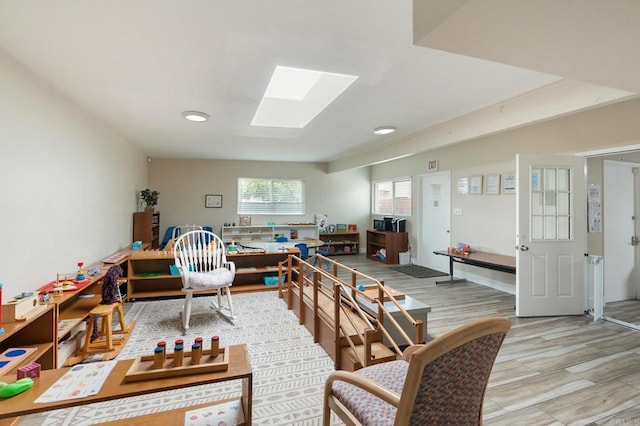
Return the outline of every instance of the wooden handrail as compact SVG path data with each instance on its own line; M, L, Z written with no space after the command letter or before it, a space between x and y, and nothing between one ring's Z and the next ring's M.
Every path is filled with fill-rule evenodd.
M287 260L280 263L278 275L280 280L282 276L286 277L285 282L280 281L279 294L282 299L286 292L287 307L293 309L293 292L296 288L299 293L299 306L297 307L301 324L305 323L305 305L311 306L314 319L314 341L318 342L319 320L321 316L329 318L333 315L335 363L338 369L340 365L341 340L345 339L362 366L371 365L371 343L373 334L379 331L390 343L396 354L401 355L401 350L386 328L385 323L395 328L407 344L423 343L424 324L420 321L416 321L397 301L391 291L380 281L319 254L305 260L294 254L290 254ZM415 328L414 339L410 338L384 305L384 301L391 301L401 314ZM375 303L378 308L378 315L375 319L361 309L357 302L356 297ZM346 330L346 324L341 324L341 317L345 318L353 329L357 330L357 338L365 345L362 357L356 349L356 343ZM379 297L373 298L358 289L358 280L366 282L366 288L377 287ZM322 294L332 300L333 312L327 312L319 305ZM365 330L359 330L351 315L357 315L366 325ZM331 263L331 270L327 271L321 266L326 262ZM312 295L308 296L306 289L312 288ZM349 282L345 281L341 276L350 276ZM317 267L311 263L317 259ZM345 315L341 316L342 311Z

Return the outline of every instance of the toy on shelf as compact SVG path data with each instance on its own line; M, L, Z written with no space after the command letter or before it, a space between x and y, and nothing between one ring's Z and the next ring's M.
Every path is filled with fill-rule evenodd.
M36 351L36 348L31 348L9 348L0 354L0 376L5 375L11 370L26 360L32 353Z
M32 362L23 366L22 366L17 369L17 379L21 379L27 377L32 379L36 379L40 377L41 365L35 362Z
M82 281L86 279L84 272L82 270L83 262L79 262L77 263L78 267L78 271L76 276L76 280L78 281Z

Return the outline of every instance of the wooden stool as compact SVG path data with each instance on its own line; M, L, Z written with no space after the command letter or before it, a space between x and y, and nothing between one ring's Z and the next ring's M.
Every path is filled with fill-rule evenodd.
M123 344L123 339L114 339L112 327L114 309L117 311L119 318L120 330L115 332L119 334L124 334L129 331L126 327L124 321L124 316L121 303L115 303L110 305L98 305L91 310L89 314L85 339L85 343L82 356L84 358L90 354L110 352L115 350L115 346ZM99 334L99 338L92 342L91 339L94 329L96 318L101 319L101 331Z

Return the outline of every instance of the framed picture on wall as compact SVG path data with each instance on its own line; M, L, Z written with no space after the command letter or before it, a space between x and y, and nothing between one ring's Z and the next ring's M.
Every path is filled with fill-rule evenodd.
M488 174L485 178L485 185L484 190L485 194L498 195L500 192L500 174Z
M507 173L503 174L502 181L502 193L505 194L515 194L516 190L516 177L515 172L509 172L511 173Z
M205 207L208 208L221 208L222 206L222 195L217 195L207 194L205 197Z
M469 182L469 194L482 194L482 188L483 178L482 174L477 176L471 176Z

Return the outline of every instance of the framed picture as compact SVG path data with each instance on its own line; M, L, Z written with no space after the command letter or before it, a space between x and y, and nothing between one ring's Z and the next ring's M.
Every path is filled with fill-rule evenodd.
M337 224L336 227L336 232L347 232L347 224Z
M482 194L482 187L483 179L482 175L477 175L479 176L471 176L469 182L469 194Z
M511 173L507 173L503 174L502 181L502 193L505 194L515 194L516 190L516 177L515 172L509 172Z
M222 195L215 195L207 194L205 197L205 207L208 208L221 208L222 206Z
M357 224L349 224L348 227L348 232L353 232L353 233L357 232Z
M328 224L326 228L326 232L331 233L335 233L336 231L336 225L334 224Z
M496 195L500 193L500 174L490 174L485 176L485 183L484 190L485 194Z
M239 218L239 225L242 226L250 226L251 224L251 216L249 215L240 215Z

